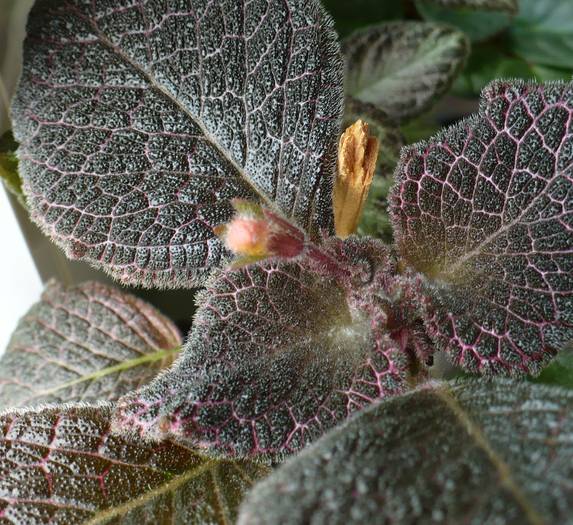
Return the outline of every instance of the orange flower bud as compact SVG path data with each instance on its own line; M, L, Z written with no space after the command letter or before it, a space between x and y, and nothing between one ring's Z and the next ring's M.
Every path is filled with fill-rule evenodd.
M340 138L338 162L338 174L335 184L333 200L335 220L335 229L338 237L345 238L356 231L374 174L379 150L379 141L374 137L368 136L368 124L361 120L359 120L351 126L347 128Z

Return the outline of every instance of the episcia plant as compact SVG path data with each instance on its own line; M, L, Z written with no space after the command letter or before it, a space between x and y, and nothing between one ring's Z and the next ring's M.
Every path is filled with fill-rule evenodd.
M427 141L403 149L388 200L393 243L355 234L375 171L385 169L383 119L406 119L423 110L449 86L468 54L465 37L451 28L418 22L381 24L352 35L344 43L345 66L331 19L316 0L120 0L38 0L29 16L22 77L11 108L19 171L32 218L70 256L104 269L122 283L156 287L204 287L196 298L198 309L184 344L176 327L152 306L118 289L93 282L67 288L53 282L20 323L0 363L1 443L0 519L8 523L429 523L569 523L572 509L573 393L563 388L535 385L519 377L536 374L573 340L573 83L492 82L483 93L480 112ZM429 376L438 352L470 374L502 378L449 380ZM352 124L341 135L343 118Z

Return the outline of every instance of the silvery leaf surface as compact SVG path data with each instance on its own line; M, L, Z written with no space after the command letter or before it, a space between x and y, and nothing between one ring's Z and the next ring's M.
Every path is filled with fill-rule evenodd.
M116 400L121 396L147 383L164 367L172 362L181 346L182 340L176 327L153 307L140 299L109 286L94 282L67 287L53 281L47 285L40 299L20 321L0 361L0 403L4 408L74 401Z
M441 523L490 524L572 524L573 494L570 482L573 471L573 393L567 390L504 379L493 381L468 381L457 384L429 384L415 392L385 400L359 413L354 419L339 427L286 463L251 491L241 509L238 525L300 525L310 523L318 525L361 525L367 523L394 523L418 525Z
M391 208L398 250L406 263L428 277L427 293L433 298L433 312L426 326L440 348L450 354L455 363L471 372L513 374L536 373L560 350L573 340L573 83L535 83L495 81L485 89L479 114L439 134L428 141L403 150L401 163L397 171L398 181L391 197Z
M84 0L38 0L29 16L25 46L23 73L12 108L14 135L21 144L19 151L21 175L34 220L71 258L83 258L124 282L158 287L189 287L203 283L212 269L221 266L227 255L212 228L232 218L232 198L249 199L275 209L314 236L332 229L331 190L343 100L340 51L331 21L317 0L246 1L234 0L164 2L141 0L91 2Z
M351 414L381 398L399 393L407 389L410 366L410 347L424 345L416 326L395 332L387 325L396 300L401 318L411 316L415 320L420 317L416 286L402 276L396 277L395 259L381 242L352 237L345 241L334 241L331 254L338 253L339 260L348 276L339 279L316 265L310 255L291 261L273 259L221 273L207 287L190 336L179 359L148 386L119 400L115 424L119 432L133 433L155 440L170 436L184 439L212 455L280 457L296 451Z
M153 444L112 435L110 426L111 404L88 406L78 404L32 410L13 411L0 415L0 467L3 473L0 488L1 521L8 525L87 525L154 525L162 522L178 525L203 524L226 525L235 520L239 503L255 479L263 476L270 470L263 465L241 461L218 461L206 458L185 446L169 441Z

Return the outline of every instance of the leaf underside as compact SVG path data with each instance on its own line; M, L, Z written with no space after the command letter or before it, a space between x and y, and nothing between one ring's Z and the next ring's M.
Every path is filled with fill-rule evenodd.
M320 229L332 230L331 190L342 107L342 70L339 48L331 21L317 0L289 0L249 2L242 0L151 2L124 0L113 3L76 0L38 0L30 15L25 45L23 74L12 109L14 133L21 146L19 152L22 175L35 222L73 258L84 258L124 282L164 287L200 285L226 255L212 228L232 218L232 198L250 199L277 209L315 237Z
M437 384L381 403L362 412L347 424L336 429L281 467L251 491L241 509L238 525L329 523L356 525L368 523L430 524L441 523L463 523L477 525L486 523L529 524L570 523L573 498L570 481L573 474L573 393L565 390L507 380L492 382L467 382L457 385Z
M113 435L110 429L111 403L94 407L74 406L8 413L0 417L0 467L3 473L0 488L0 505L3 523L14 525L49 524L113 524L134 525L167 523L188 524L227 524L235 521L237 509L244 493L256 479L268 473L268 467L245 461L220 461L204 458L186 447L169 441L153 444L133 441Z
M0 403L3 407L36 406L41 404L74 401L116 400L121 396L149 382L161 368L171 363L182 343L178 330L172 323L144 301L108 286L93 282L67 288L55 282L49 282L41 298L20 321L0 361Z
M243 456L266 454L272 456L295 451L352 413L379 398L402 392L408 363L406 356L388 333L376 328L374 322L358 304L361 300L368 304L371 289L358 285L354 292L359 299L351 297L331 279L320 276L305 258L293 262L269 261L222 273L208 287L183 354L174 365L145 388L120 400L116 427L156 439L167 433L189 439L193 444L215 453ZM371 245L369 241L349 240L343 247L354 261L351 274L364 283L374 273L387 276L393 264L381 244ZM369 249L368 260L363 256ZM375 283L376 292L382 288Z
M424 2L436 4L442 6L455 8L459 7L480 10L486 10L508 12L514 14L518 12L518 0L421 0Z
M422 22L394 22L372 26L354 33L343 42L343 50L346 61L346 93L362 101L377 105L391 117L397 120L404 120L414 117L427 110L437 98L445 94L462 68L469 53L469 42L462 32L444 25Z
M484 90L482 106L479 115L443 132L427 143L418 144L404 151L398 173L399 180L390 201L398 248L405 260L430 278L429 291L433 298L435 312L428 325L440 348L446 350L459 365L472 372L535 373L560 349L573 338L573 83L551 83L544 85L520 82L494 82Z

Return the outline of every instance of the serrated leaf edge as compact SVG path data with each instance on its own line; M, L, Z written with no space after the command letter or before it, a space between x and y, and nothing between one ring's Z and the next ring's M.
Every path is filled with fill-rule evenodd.
M399 208L394 205L399 192L401 184L406 180L405 167L412 156L423 153L426 148L432 144L440 142L453 132L465 129L477 124L485 115L488 103L493 99L498 88L510 84L518 89L524 87L537 88L541 85L534 80L528 81L514 78L497 79L490 82L481 92L479 110L474 114L469 116L450 126L444 128L428 139L403 147L394 174L394 183L390 189L388 198L389 204L388 211L394 230L395 245L400 255L400 245L403 240L403 230L395 228L399 221ZM546 87L552 87L573 85L573 81L556 80L542 83ZM525 208L516 219L502 228L514 225L529 208ZM502 230L498 230L493 234L481 242L480 246L494 238ZM459 259L463 262L467 257L475 254L476 248ZM449 266L448 274L458 265L460 260ZM407 260L401 257L401 263L411 267ZM432 282L432 276L420 271Z

